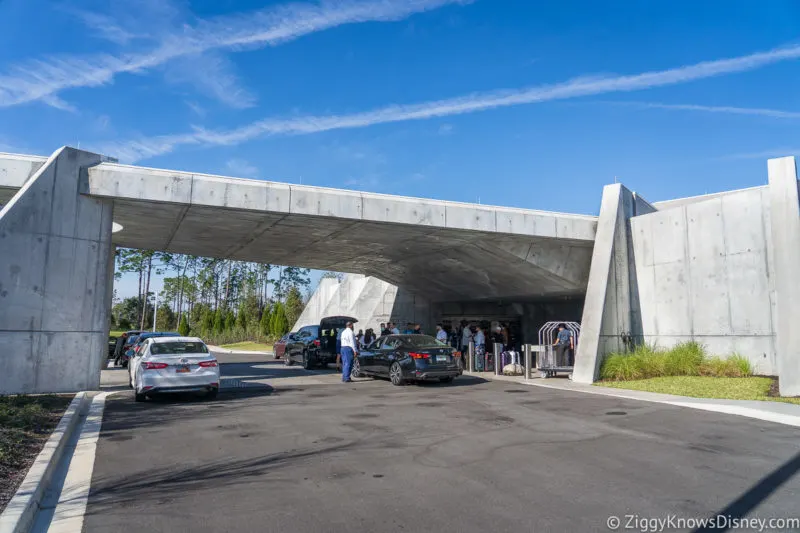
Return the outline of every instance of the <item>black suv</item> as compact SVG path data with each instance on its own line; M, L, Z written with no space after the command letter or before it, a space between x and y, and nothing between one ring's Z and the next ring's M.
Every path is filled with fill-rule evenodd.
M297 362L302 364L304 369L309 369L319 366L325 367L330 363L336 362L337 350L337 341L339 334L345 327L347 322L357 323L357 319L345 316L324 317L318 325L306 326L301 328L289 337L287 341L284 361L286 366L290 366Z

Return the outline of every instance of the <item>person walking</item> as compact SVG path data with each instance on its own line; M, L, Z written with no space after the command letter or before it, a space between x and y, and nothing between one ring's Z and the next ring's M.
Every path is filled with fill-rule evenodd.
M558 327L558 333L554 345L556 348L556 364L559 365L571 366L570 355L574 347L574 338L571 331L567 329L565 324L561 323Z
M341 345L342 379L343 382L351 382L351 371L354 357L357 355L358 351L355 338L353 331L353 322L347 322L346 327L342 332L340 341Z

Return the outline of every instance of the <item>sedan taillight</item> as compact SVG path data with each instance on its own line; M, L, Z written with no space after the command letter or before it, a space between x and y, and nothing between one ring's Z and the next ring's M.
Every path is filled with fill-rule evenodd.
M144 370L159 369L164 369L168 367L168 364L164 363L150 362L145 362L143 366Z
M318 339L317 339L313 341L313 344L318 347L322 346L321 345L321 341Z
M409 352L409 354L408 355L414 359L426 359L430 358L430 354L424 353Z
M216 361L203 361L199 363L200 368L201 367L207 368L212 367L217 367L218 365Z

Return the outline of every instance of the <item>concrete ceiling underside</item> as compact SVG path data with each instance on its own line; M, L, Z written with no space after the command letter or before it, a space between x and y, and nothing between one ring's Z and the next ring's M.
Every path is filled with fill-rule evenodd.
M487 232L352 220L339 218L233 210L216 207L152 204L136 201L115 200L114 220L124 228L112 237L118 246L161 250L194 255L371 275L407 289L434 301L493 299L529 300L541 297L582 294L586 289L593 243L577 240L553 239Z

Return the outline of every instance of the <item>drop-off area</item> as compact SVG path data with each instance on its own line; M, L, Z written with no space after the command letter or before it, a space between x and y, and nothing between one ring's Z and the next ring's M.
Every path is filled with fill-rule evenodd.
M177 531L371 532L388 531L605 531L609 515L707 517L719 512L769 518L796 516L800 485L797 429L756 420L664 405L462 377L450 386L432 385L395 387L386 381L368 379L342 385L332 370L311 373L252 355L219 355L224 377L268 381L271 386L221 393L218 402L167 399L135 404L127 391L108 399L98 450L84 532Z

